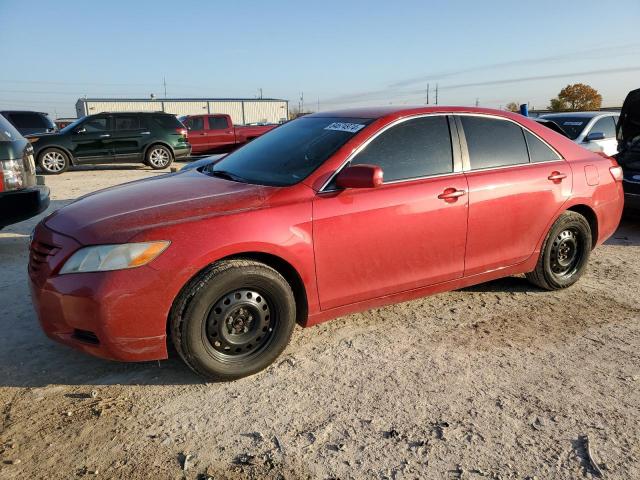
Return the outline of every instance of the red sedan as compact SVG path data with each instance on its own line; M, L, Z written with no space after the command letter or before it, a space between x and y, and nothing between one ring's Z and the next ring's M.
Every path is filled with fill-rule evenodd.
M33 298L43 330L53 339L103 358L127 361L166 359L168 336L185 362L195 371L209 378L232 379L256 373L273 362L286 346L296 323L309 326L344 314L522 273L536 286L550 291L570 286L584 273L591 250L610 236L617 228L623 207L622 172L614 160L579 147L570 140L518 114L475 108L440 107L359 109L312 114L278 127L216 163L195 169L122 185L91 194L55 212L39 224L32 239L29 268Z

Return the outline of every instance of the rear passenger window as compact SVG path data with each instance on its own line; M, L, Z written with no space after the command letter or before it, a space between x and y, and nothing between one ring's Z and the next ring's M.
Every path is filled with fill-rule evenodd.
M476 116L461 116L462 123L469 152L471 170L521 164L530 162L522 129L516 124L509 121Z
M227 129L228 127L227 118L225 117L208 117L209 119L209 129L214 130L220 130Z
M448 122L446 116L431 116L418 118L402 122L379 135L360 153L352 160L351 165L366 164L378 165L382 168L385 182L422 177L453 172L453 156Z
M524 130L529 152L531 162L540 162L558 160L562 158L542 141L534 135L529 132Z
M135 130L141 128L140 123L140 118L136 116L115 116L114 118L115 126L115 130Z

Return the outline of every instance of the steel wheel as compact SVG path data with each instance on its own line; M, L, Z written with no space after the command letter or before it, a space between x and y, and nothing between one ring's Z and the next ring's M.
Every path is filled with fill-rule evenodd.
M211 353L222 362L232 362L240 360L258 353L264 349L270 341L276 324L269 302L264 295L252 289L239 289L231 292L218 299L209 313L205 326L207 339L211 348Z
M569 228L562 231L556 236L551 245L550 264L552 272L559 276L569 276L573 274L580 263L582 254L581 249L580 234L578 230L574 228Z
M166 148L158 146L157 147L153 147L148 156L148 162L152 167L157 168L164 168L168 166L171 162L171 155Z
M49 151L45 152L41 159L41 165L44 170L50 173L59 173L65 170L67 163L65 156L61 152L54 150Z

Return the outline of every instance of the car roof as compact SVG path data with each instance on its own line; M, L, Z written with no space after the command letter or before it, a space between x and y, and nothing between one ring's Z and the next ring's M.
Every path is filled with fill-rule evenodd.
M0 114L5 114L5 113L9 114L18 113L28 113L42 115L48 116L48 114L44 112L31 111L23 110L2 110L1 112L0 110Z
M507 111L485 108L438 105L436 106L392 106L364 107L325 111L315 113L304 116L307 117L326 117L363 118L376 119L392 115L394 116L417 115L425 113L474 113L496 115L506 117L511 117L512 113Z
M538 118L549 119L561 117L568 117L566 116L581 118L591 118L602 115L603 116L612 116L619 115L619 112L607 111L582 111L578 112L563 112L544 114Z

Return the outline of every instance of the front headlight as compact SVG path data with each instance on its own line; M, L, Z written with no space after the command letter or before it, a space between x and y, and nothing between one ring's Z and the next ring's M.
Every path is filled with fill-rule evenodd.
M141 266L150 262L163 252L169 245L170 241L155 241L153 242L131 243L115 245L103 245L91 246L83 248L74 253L65 263L61 269L60 274L107 271L133 268Z

